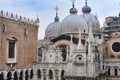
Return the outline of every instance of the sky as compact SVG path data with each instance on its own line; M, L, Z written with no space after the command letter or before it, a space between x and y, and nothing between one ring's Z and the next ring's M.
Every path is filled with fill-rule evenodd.
M0 0L0 9L6 12L9 11L7 12L15 14L32 19L36 19L38 14L38 16L40 20L39 26L38 39L43 39L44 37L46 27L52 22L54 21L55 13L55 6L57 5L59 9L58 11L58 15L60 19L60 21L61 21L70 14L69 11L69 10L72 6L72 1L70 0ZM105 19L105 17L112 16L118 16L118 14L120 11L120 0L88 0L88 6L90 6L92 10L91 14L97 15L98 17L99 22L100 20L100 25L102 28L103 24L103 23ZM82 8L85 4L85 0L76 0L75 3L75 7L77 8L79 16L80 15L82 14L81 8L82 10Z

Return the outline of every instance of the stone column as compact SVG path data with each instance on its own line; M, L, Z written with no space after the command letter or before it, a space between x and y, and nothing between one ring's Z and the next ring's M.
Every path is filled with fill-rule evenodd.
M49 75L48 70L45 75L46 76L46 80L49 80Z
M15 79L14 78L13 73L11 77L12 79L11 80Z
M44 76L42 70L41 73L41 80L43 80Z
M23 80L25 80L25 70L23 73Z
M20 80L20 74L17 74L17 76L18 80Z
M114 76L114 68L112 66L110 69L110 76Z
M53 73L53 80L56 80L56 75L54 70Z
M57 80L61 80L61 71L60 69L58 76L59 79Z

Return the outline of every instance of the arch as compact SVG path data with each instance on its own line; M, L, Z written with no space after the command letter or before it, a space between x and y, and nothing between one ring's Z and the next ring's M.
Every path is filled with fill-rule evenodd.
M28 74L28 70L26 70L25 73L25 80L28 80L28 76L29 78Z
M67 45L60 45L59 48L61 49L62 53L63 62L64 61L66 61L67 55Z
M111 71L109 67L108 69L108 76L112 75L111 74Z
M116 67L114 70L114 75L117 76L118 76L118 71Z
M53 79L53 71L51 70L49 70L49 79L53 80L51 79Z
M14 73L14 80L18 80L18 74L16 70Z
M66 73L64 72L66 71L62 70L61 75L61 80L65 80L64 74Z
M12 73L9 71L7 74L7 80L11 80L12 78Z
M4 80L4 74L3 71L0 75L0 80Z
M21 70L20 73L20 78L18 79L23 80L23 70Z
M39 68L37 71L37 77L40 78L41 78L41 72Z
M34 78L33 77L33 69L31 69L30 74L30 79Z

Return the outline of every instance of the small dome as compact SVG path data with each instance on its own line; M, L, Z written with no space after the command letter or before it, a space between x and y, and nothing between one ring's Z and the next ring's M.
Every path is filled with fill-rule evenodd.
M83 17L86 21L88 24L90 20L91 21L93 26L92 29L93 29L93 33L98 33L100 29L100 25L98 20L97 17L91 14L84 14L80 15L83 16Z
M76 14L71 14L68 16L62 21L61 26L61 34L70 33L79 33L79 28L84 29L82 30L88 31L88 27L86 22L84 18L83 17Z
M46 30L45 31L45 37L55 37L59 35L60 31L61 23L58 21L54 21L56 22L53 22L47 26Z
M85 13L90 13L91 12L91 8L87 5L86 5L82 8L82 12Z

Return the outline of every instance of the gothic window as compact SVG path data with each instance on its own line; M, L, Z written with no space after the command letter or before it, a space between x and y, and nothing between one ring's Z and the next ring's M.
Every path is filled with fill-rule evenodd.
M41 71L39 69L37 72L38 78L41 78Z
M18 75L16 71L14 74L14 79L12 80L18 80Z
M108 70L108 76L110 76L110 67Z
M65 45L61 45L60 48L62 51L63 62L64 61L66 61L67 51L67 46Z
M117 76L118 75L116 67L114 70L115 76Z
M64 73L65 73L64 69L61 73L61 80L65 80Z
M9 43L9 47L8 58L14 58L15 56L15 41L10 40Z
M33 68L30 72L30 79L34 78L33 77Z
M49 72L49 79L53 79L53 73L51 69Z
M20 72L20 76L19 80L23 80L23 71Z

